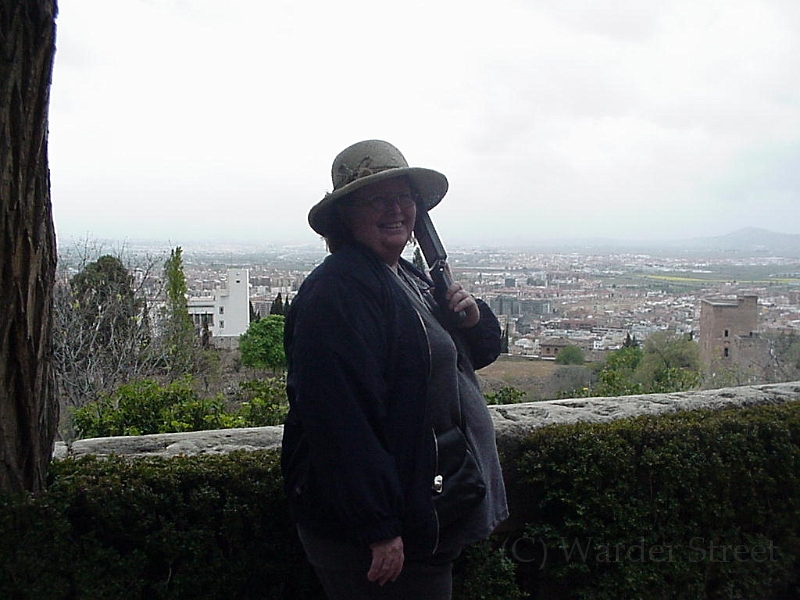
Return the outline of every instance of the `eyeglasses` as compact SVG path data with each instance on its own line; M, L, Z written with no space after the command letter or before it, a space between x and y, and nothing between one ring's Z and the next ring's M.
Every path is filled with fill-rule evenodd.
M391 209L396 203L401 209L405 209L415 204L415 199L411 192L403 192L399 194L390 196L380 195L369 198L357 200L350 204L354 206L367 206L376 211L383 211Z

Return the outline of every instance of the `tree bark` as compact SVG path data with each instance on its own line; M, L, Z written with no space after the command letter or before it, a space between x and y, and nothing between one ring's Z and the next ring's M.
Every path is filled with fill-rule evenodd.
M52 455L58 415L53 386L52 361L52 299L56 261L56 247L51 205L47 147L49 97L55 46L56 0L0 0L0 457L0 493L37 492L44 487L47 467Z

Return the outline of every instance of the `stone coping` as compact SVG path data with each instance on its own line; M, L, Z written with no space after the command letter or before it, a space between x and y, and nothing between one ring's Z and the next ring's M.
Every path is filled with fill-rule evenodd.
M675 393L568 399L506 405L490 406L501 451L511 449L517 440L539 427L554 424L566 424L580 421L602 422L648 414L652 415L686 410L731 408L783 403L800 400L800 381L792 382ZM69 445L58 441L55 446L54 459L91 455L100 456L119 455L133 457L155 456L166 457L182 455L220 454L238 450L250 451L279 448L282 437L283 426L248 428L134 436L97 438L78 440Z

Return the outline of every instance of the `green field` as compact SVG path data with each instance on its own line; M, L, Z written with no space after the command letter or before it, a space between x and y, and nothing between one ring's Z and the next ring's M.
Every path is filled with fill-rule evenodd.
M728 283L765 287L782 286L800 286L800 265L718 265L709 267L708 272L665 271L657 273L639 271L616 275L606 278L609 284L618 287L660 289L668 292L694 290L710 286Z

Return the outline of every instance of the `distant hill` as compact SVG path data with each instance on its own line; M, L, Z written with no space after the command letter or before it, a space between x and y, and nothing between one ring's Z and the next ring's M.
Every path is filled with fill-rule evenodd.
M689 239L669 244L672 246L679 246L687 250L700 251L713 251L731 253L795 256L800 257L800 234L785 234L754 227L747 227L722 236Z
M538 240L518 247L531 250L561 252L595 252L600 253L639 252L648 254L677 255L695 254L702 255L719 255L780 256L792 258L800 258L800 234L784 234L753 227L747 227L725 235L684 239L654 241L638 239L623 240L603 238L584 239Z

